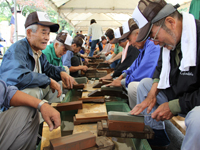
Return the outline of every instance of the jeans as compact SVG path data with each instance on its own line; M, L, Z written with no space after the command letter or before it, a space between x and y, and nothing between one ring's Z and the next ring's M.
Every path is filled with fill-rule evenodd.
M92 40L91 45L91 49L89 55L91 58L93 55L94 51L96 47L97 42L98 43L99 49L101 52L103 48L102 47L102 43L99 43L99 39L96 40Z

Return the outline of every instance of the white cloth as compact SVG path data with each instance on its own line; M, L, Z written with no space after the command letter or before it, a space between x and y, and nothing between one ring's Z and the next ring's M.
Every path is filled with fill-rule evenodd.
M182 32L181 39L181 49L183 57L182 58L180 62L180 65L179 70L182 71L189 71L189 67L194 66L196 66L196 60L197 44L196 29L196 25L194 16L190 14L183 12ZM163 49L162 60L162 68L160 76L160 80L157 88L160 89L165 89L169 87L170 87L169 79L170 69L170 50L164 47Z

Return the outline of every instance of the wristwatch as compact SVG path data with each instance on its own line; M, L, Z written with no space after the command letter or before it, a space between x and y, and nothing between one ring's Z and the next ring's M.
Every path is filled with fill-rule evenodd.
M37 109L40 111L41 106L45 103L49 103L48 102L47 100L43 100L38 104Z

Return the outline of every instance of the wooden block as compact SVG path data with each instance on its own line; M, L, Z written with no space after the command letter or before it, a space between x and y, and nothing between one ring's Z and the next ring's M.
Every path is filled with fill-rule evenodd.
M83 89L85 86L85 84L76 84L78 85L73 85L73 89Z
M144 127L145 125L144 123L136 122L119 121L112 120L108 120L108 129L111 131L127 131L136 132L140 132L144 131ZM103 128L104 130L104 127Z
M172 117L173 118L169 120L185 135L186 131L185 120L185 118L179 116L176 116Z
M112 89L108 90L102 90L98 89L98 90L93 91L88 94L88 97L92 97L103 96L107 95L108 96L112 96L119 97L123 99L128 99L127 95L123 94L125 93L121 91L114 91L116 90L113 91Z
M108 130L108 127L107 120L101 120L102 126L104 130Z
M96 66L97 69L104 68L111 68L109 64L107 63L99 63L97 67Z
M98 70L95 68L90 68L85 72L85 76L89 78L99 78L104 76L107 75L107 71L103 70Z
M86 65L88 66L86 67L91 68L96 68L98 65L98 63L90 63Z
M88 131L86 132L85 132L77 134L69 135L71 136L66 136L55 139L50 140L50 148L53 150L59 150L63 149L72 150L82 150L87 148L94 147L96 144L96 136L90 132Z
M116 137L127 138L132 138L147 139L153 139L154 137L154 133L152 129L148 126L145 125L144 129L145 130L141 132L123 131L115 131L107 130L103 129L101 121L100 123L98 122L97 124L98 136Z
M82 101L75 101L71 102L61 103L56 104L58 105L53 107L59 111L59 112L63 111L67 111L72 110L82 109Z
M102 118L97 118L90 119L76 120L76 119L74 116L73 119L74 125L77 125L89 123L97 123L97 122L102 120L102 119ZM107 118L103 118L103 119L105 119Z
M114 150L115 146L113 142L109 138L102 136L100 136L96 138L96 146L91 148L85 149L88 150Z
M91 124L87 124L75 125L74 127L73 134L81 133L84 132L88 131L92 132L96 137L97 135L97 123L89 123Z
M136 122L144 123L144 116L133 116L127 115L130 113L128 112L123 112L113 111L109 111L108 114L108 119L110 120L121 121Z
M101 119L105 119L106 118L107 120L108 115L107 117L107 113L103 112L99 112L101 113L87 113L79 114L75 114L76 120L80 120L93 119L98 119L96 118Z
M108 84L112 82L112 80L102 80L104 81L99 81L98 83L93 86L93 88L101 88L103 85Z
M98 68L97 71L106 71L107 73L108 74L114 71L114 69L108 68Z
M105 98L103 97L90 97L88 98L81 98L77 99L80 100L84 103L88 102L99 103L104 103L105 102Z
M59 128L52 130L54 131L51 131L50 133L49 128L46 122L44 122L43 125L42 135L41 144L41 150L43 150L44 147L48 147L50 144L49 140L56 138L62 137L61 136L61 127L57 127Z
M78 110L78 114L85 113L94 113L105 112L107 114L106 104L104 103L101 104L97 103L84 103L83 106L83 108Z

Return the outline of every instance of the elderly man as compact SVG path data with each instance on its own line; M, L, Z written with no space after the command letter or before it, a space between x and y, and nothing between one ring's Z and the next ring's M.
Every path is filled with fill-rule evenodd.
M0 113L0 148L1 150L14 149L34 150L36 147L36 142L38 133L39 125L39 117L37 109L40 111L44 120L48 125L50 130L51 131L61 125L60 113L48 104L42 101L23 92L17 90L17 87L13 86L6 86L5 82L1 80L0 81L0 107L9 110L3 111L5 112ZM9 109L7 109L11 106L16 106L14 107Z
M60 32L57 36L54 42L55 43L53 43L49 45L42 51L46 56L46 57L50 64L57 66L61 66L61 67L65 68L66 71L69 75L69 68L67 66L63 66L62 62L62 58L61 58L65 53L66 55L67 50L73 51L73 48L71 46L72 42L72 38L68 33L64 32Z
M50 32L55 32L59 29L59 25L51 22L50 21L47 14L43 12L34 12L30 14L26 17L25 27L27 37L15 43L9 48L5 54L1 65L0 72L0 78L5 81L7 85L12 85L17 86L19 90L21 90L26 93L40 99L45 99L50 102L57 102L61 101L61 97L62 92L60 86L57 82L58 81L62 80L68 88L72 88L74 83L76 84L75 80L70 76L66 73L64 68L52 65L48 62L45 55L40 51L46 48L49 38ZM55 89L57 91L54 93Z
M197 150L200 146L199 137L200 133L198 129L200 122L199 118L200 110L200 99L199 101L200 93L200 80L199 76L200 72L200 52L199 54L200 49L199 45L200 41L200 21L195 19L191 14L186 13L180 14L172 4L168 4L163 0L154 2L141 0L133 13L133 17L139 25L140 31L137 38L137 41L142 41L150 36L154 43L163 47L153 79L145 79L141 81L138 87L138 103L131 112L131 113L136 115L142 112L145 114L151 114L151 116L145 116L145 123L155 130L155 140L149 141L151 145L160 146L164 146L169 144L165 130L165 126L163 120L170 119L173 115L182 114L186 114L185 122L186 126L186 134L181 147L182 150ZM149 14L153 14L150 17Z
M140 80L146 77L152 77L156 66L157 66L157 62L159 57L160 47L155 45L154 44L153 42L148 39L140 43L136 42L136 39L138 35L139 30L137 25L134 21L132 22L129 21L123 24L123 28L125 31L121 38L118 40L122 40L127 38L132 45L139 49L140 52L137 58L127 70L124 70L122 75L121 75L111 83L106 86L123 86L128 87L129 103L131 108L135 107L136 101L136 97L137 85L139 84Z

